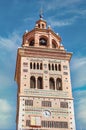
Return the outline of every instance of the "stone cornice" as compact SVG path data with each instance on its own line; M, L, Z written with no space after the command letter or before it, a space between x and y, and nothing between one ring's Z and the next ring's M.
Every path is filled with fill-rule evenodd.
M27 56L32 57L47 58L55 59L66 60L70 61L72 54L72 53L64 51L66 50L61 50L57 49L59 50L55 49L46 48L32 47L23 47L18 49L18 53L20 56L29 57Z

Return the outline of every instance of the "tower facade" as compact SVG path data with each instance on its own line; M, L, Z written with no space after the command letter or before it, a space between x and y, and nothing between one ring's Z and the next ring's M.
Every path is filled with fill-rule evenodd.
M74 113L73 102L72 92L71 88L70 71L70 67L69 65L72 54L71 53L66 51L64 47L61 43L61 37L57 34L49 27L47 27L47 25L46 21L42 19L42 16L36 23L34 29L28 32L25 32L23 36L22 47L18 48L16 65L15 78L16 81L18 85L17 98L17 109L16 124L17 130L48 130L76 130L75 127Z

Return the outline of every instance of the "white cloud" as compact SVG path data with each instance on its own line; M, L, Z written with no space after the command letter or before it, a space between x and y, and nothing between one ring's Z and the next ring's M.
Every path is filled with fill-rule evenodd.
M63 11L61 10L59 11L61 12L56 14L52 17L58 17L56 18L61 17L63 18L65 16L69 16L71 19L75 17L78 18L74 20L76 20L84 17L86 18L86 9L80 9L76 8L72 9L73 8L68 8ZM57 10L57 12L58 12L58 11Z
M10 128L10 127L12 124L12 108L10 104L9 104L7 100L3 99L0 99L0 129Z
M76 87L80 87L86 85L86 57L82 57L78 58L80 57L76 57L72 59L72 64L71 69L73 74L72 78L73 76L73 86Z
M76 5L80 4L84 2L84 0L70 0L72 1L68 0L63 1L65 0L51 0L53 1L48 2L50 1L47 1L47 8L46 8L47 12L49 10L53 10L62 8L67 7L67 8L70 7L71 8L73 6L78 6ZM43 5L42 6L46 7L46 4L45 6L46 2L45 1L41 1L43 2L39 2Z
M15 32L14 32L7 37L1 37L0 35L0 49L6 49L8 51L12 51L17 49L18 48L18 44L21 43L21 39L19 35Z
M76 123L80 126L76 126L80 128L80 127L85 128L86 124L86 90L82 91L80 91L74 92L75 100L75 107L76 119Z
M67 26L72 24L78 20L79 19L86 18L86 9L79 8L79 5L84 3L84 0L70 0L72 1L68 0L63 1L65 0L54 0L53 2L53 0L50 2L47 1L46 3L45 1L42 3L43 5L47 4L46 12L49 11L53 11L53 16L50 17L52 18L48 20L50 24L54 27L57 26L61 27L62 26ZM54 11L55 9L55 13ZM52 13L51 14L52 16Z
M18 46L19 44L19 47L21 43L21 39L19 35L17 34L19 33L14 32L7 37L1 37L0 35L0 67L2 67L1 71L0 72L0 83L5 83L3 82L8 81L7 84L9 81L9 77L8 79L9 75L6 76L6 69L9 70L9 73L13 64L13 61L15 60L13 60L15 57Z
M0 74L0 90L4 89L8 90L6 88L12 85L14 80L14 76L13 73L15 69L15 65L16 61L15 59L17 51L18 45L20 46L21 44L21 39L18 33L14 32L7 37L1 37L0 35L0 69L1 67Z
M7 113L9 113L11 111L11 107L7 101L8 100L2 99L0 99L0 112Z
M74 22L77 18L78 17L73 17L69 19L58 20L54 20L51 18L48 19L48 20L52 27L59 26L57 27L66 26L73 24Z
M72 9L74 10L69 10L65 13L73 13L77 15L80 15L78 17L81 15L83 16L84 14L86 17L86 9Z

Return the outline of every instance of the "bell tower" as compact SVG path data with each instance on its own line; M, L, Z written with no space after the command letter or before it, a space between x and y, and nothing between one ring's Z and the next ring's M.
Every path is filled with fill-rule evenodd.
M17 105L16 126L16 130L76 130L75 125L74 113L73 100L71 87L70 72L70 65L69 65L72 54L72 53L66 51L64 47L61 43L61 37L54 32L49 25L47 28L47 23L40 15L40 19L37 21L33 30L24 33L21 47L19 49L18 47L17 55L16 68L15 75L15 79L17 83L18 87L17 96Z

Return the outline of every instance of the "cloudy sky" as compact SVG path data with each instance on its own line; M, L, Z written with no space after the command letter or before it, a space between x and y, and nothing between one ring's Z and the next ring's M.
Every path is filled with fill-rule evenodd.
M15 70L16 58L17 48L21 46L23 33L27 30L29 30L29 31L34 28L35 23L39 18L39 12L42 7L44 14L44 18L54 31L54 32L59 33L62 39L62 43L68 51L73 52L73 54L70 65L71 69L71 76L72 86L74 101L75 110L76 126L77 130L86 130L86 0L0 0L0 130L15 130L16 128L15 120L16 118L16 104L17 86L14 80Z

